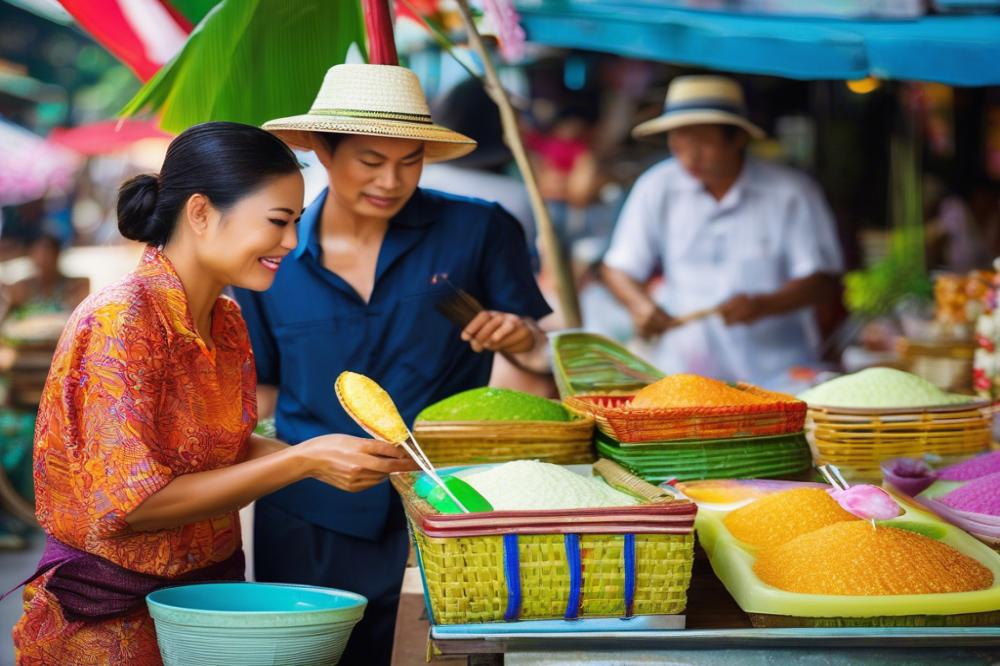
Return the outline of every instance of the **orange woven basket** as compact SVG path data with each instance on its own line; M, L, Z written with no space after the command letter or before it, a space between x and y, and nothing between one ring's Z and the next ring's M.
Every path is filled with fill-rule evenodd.
M749 384L739 383L736 388L768 399L768 402L745 405L647 409L630 407L633 395L624 393L580 394L563 399L566 407L577 413L591 415L600 431L622 443L653 442L693 439L722 439L726 438L772 436L801 432L804 428L807 407L805 403L785 394L771 392Z

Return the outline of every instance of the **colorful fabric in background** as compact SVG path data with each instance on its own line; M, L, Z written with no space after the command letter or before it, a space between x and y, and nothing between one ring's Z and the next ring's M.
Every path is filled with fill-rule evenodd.
M35 417L34 413L5 409L0 409L0 467L19 495L29 500L33 497L32 462L32 446L34 433Z
M248 437L256 423L255 372L247 331L236 303L221 297L214 306L212 321L213 348L208 348L194 327L183 286L166 257L149 247L136 271L88 299L74 313L58 346L39 410L34 473L38 519L45 532L68 545L99 556L130 570L171 578L227 559L241 544L237 512L175 528L150 532L131 532L124 517L178 475L226 467L245 458ZM144 608L124 617L88 624L67 621L46 586L50 573L25 588L25 614L14 629L14 641L21 665L62 663L71 654L75 664L127 664L141 666L160 663L152 620Z

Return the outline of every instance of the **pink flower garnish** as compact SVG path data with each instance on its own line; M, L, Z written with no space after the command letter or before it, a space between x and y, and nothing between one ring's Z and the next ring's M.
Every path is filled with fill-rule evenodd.
M524 56L526 35L520 24L520 17L514 6L513 0L484 0L483 7L485 13L489 18L498 37L501 55L508 61L518 61Z
M862 519L869 520L887 520L902 515L903 511L899 504L886 492L877 486L862 484L849 487L845 491L834 488L826 490L844 510Z

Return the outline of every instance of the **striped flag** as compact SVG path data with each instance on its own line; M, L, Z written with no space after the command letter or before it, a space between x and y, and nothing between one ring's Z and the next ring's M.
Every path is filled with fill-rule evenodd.
M193 21L176 7L179 3L166 0L59 0L63 6L96 41L121 60L142 80L146 81L154 75L162 65L179 52L200 16Z

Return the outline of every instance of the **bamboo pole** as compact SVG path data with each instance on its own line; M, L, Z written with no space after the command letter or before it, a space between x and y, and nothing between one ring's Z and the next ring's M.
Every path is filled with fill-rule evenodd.
M582 323L573 274L560 245L547 208L539 190L536 178L521 137L516 114L502 85L490 54L475 26L467 0L457 0L457 4L471 44L482 60L485 71L487 92L498 106L505 137L525 182L530 197L536 225L540 234L543 263L552 273L555 280L560 308L565 327L578 328Z

